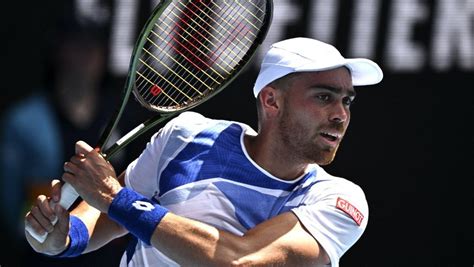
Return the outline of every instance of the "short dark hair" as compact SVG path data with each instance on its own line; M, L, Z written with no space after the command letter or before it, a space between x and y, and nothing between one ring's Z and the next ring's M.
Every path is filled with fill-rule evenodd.
M275 80L268 84L267 86L270 86L278 90L285 90L289 88L296 78L298 78L301 74L301 72L295 72L286 75ZM259 119L259 122L263 114L260 112L262 112L262 108L259 100L257 95L256 107L257 109L257 115Z
M292 83L301 73L302 72L295 72L288 74L273 81L269 84L270 86L275 88L278 89L286 89L290 87Z

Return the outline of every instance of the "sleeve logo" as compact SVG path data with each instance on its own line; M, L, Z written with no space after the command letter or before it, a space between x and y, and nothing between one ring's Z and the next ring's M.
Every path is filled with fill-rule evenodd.
M360 211L347 201L339 197L337 199L336 207L341 210L343 211L351 217L356 223L356 224L360 226L364 218L364 216Z
M134 209L145 211L150 211L154 209L155 208L154 205L149 202L137 200L132 205L136 208Z

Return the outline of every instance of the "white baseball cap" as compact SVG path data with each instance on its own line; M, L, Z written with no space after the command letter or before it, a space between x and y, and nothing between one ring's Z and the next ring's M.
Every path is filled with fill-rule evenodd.
M256 98L260 91L267 85L273 81L288 74L296 72L300 72L323 71L345 66L350 70L352 78L352 82L354 86L370 85L379 83L383 77L383 73L379 66L374 62L368 59L362 58L344 58L334 46L314 39L302 37L297 37L274 43L266 54L262 62L260 72L257 78L253 90Z

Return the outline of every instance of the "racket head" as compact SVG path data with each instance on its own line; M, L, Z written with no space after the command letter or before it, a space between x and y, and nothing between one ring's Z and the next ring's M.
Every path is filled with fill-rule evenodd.
M143 29L133 52L128 79L128 88L133 88L133 93L140 104L150 110L162 113L168 113L187 110L196 106L214 96L232 82L251 60L257 49L264 39L272 20L273 4L270 0L192 0L188 1L176 0L161 1L156 7Z

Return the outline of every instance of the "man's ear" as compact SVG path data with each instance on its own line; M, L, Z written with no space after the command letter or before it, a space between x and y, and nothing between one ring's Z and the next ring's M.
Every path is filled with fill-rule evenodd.
M260 94L260 98L261 104L264 110L268 112L272 112L273 111L277 112L279 108L278 95L278 91L273 87L269 86L265 86L261 91Z

